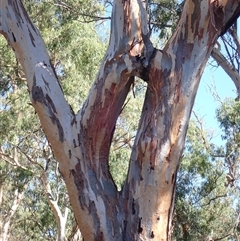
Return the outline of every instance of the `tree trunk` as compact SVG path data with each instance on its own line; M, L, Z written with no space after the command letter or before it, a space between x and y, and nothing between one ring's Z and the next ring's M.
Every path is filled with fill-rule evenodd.
M108 49L97 76L88 97L80 111L75 115L65 100L40 33L32 23L19 0L2 0L0 7L0 32L4 35L15 52L25 71L28 81L28 87L32 103L39 117L47 137L51 145L67 187L70 200L77 221L85 240L123 241L148 240L171 240L171 222L174 199L174 194L177 171L182 153L189 119L201 75L218 36L240 12L239 0L187 0L184 7L180 21L175 32L163 50L158 50L153 47L149 38L145 1L141 0L115 0L113 6L110 41ZM147 82L148 86L139 126L131 155L128 176L122 191L118 192L110 174L108 166L109 151L116 122L133 80L135 75Z
M66 234L65 236L67 218L68 216L68 210L69 212L67 205L64 209L64 214L61 210L58 204L58 198L54 199L49 182L48 181L46 173L44 169L42 172L41 179L43 183L44 192L48 203L51 208L52 212L53 211L55 218L57 222L57 231L58 229L57 236L57 241L67 241Z
M12 218L20 204L24 196L27 185L25 184L22 191L19 191L17 188L14 193L14 198L10 209L5 216L6 217L2 217L0 229L0 241L7 241L8 239L9 233L9 229L11 221Z

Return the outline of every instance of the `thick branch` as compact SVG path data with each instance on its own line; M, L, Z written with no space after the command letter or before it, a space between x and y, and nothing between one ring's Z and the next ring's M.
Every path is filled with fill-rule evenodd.
M29 18L20 0L3 0L0 5L0 10L1 14L0 21L0 31L6 38L8 42L15 52L16 55L24 69L27 79L29 91L33 106L38 114L45 133L50 141L56 156L65 156L62 152L63 148L56 148L57 145L63 145L63 142L71 138L72 133L68 131L68 127L70 126L74 116L70 107L65 100L54 69L52 65L44 43L37 28L33 24Z

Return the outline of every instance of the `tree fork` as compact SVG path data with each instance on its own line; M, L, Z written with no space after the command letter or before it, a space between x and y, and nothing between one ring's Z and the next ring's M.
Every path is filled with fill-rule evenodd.
M0 7L0 32L4 35L15 52L24 69L27 79L31 100L39 117L45 133L51 145L67 187L70 200L76 219L85 240L125 240L129 241L138 240L171 240L171 222L174 199L176 176L182 152L189 119L201 75L217 38L233 19L239 16L240 10L239 0L186 0L180 21L175 32L162 51L154 49L149 39L145 1L137 0L114 0L113 7L110 42L106 54L88 97L80 111L75 115L65 100L45 46L40 34L29 18L20 0L2 0ZM134 75L144 79L148 84L146 95L138 130L132 151L127 179L122 191L118 192L110 174L108 166L109 151L116 122L133 80Z

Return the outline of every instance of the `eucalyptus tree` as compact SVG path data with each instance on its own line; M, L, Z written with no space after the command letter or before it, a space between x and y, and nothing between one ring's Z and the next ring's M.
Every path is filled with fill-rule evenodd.
M183 149L188 123L201 75L218 37L225 32L227 27L239 16L240 10L239 0L214 1L210 0L198 1L187 0L184 5L181 16L175 31L162 50L155 49L150 40L145 1L114 0L113 5L109 45L97 75L86 100L78 113L74 112L65 99L56 73L41 36L39 32L27 14L20 0L3 0L0 6L0 31L8 41L22 66L27 79L27 84L31 102L40 119L44 131L59 165L59 169L65 181L69 197L75 216L84 238L88 240L171 240L171 225L177 172ZM148 83L142 112L132 150L127 177L120 193L117 189L109 171L109 151L117 119L122 110L126 98L136 76Z

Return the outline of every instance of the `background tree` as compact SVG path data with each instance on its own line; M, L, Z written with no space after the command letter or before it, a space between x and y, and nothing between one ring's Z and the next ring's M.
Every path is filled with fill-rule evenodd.
M239 188L229 185L227 181L228 180L229 170L226 160L228 155L226 151L228 144L224 146L218 146L212 143L211 138L212 134L204 130L203 121L197 117L194 122L190 122L184 153L178 175L176 193L176 199L173 222L174 224L174 240L238 240L239 232L239 209L237 200L239 200ZM237 141L233 146L232 150L236 155L238 154ZM225 109L224 105L230 107L227 101L219 108L220 113ZM233 130L235 124L228 123L228 128ZM228 114L224 112L224 118L228 118ZM219 123L222 125L222 120L219 119ZM227 133L224 131L224 135Z

